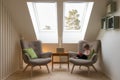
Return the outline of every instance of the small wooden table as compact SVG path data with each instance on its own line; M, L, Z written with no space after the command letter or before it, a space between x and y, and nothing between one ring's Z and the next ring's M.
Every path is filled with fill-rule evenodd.
M59 65L64 64L68 64L68 71L69 69L69 54L67 53L53 53L52 56L52 69L53 71L54 64L61 64ZM58 57L62 56L66 56L67 57L67 61L63 62L59 61L58 63L58 61L54 61L54 56L60 56Z

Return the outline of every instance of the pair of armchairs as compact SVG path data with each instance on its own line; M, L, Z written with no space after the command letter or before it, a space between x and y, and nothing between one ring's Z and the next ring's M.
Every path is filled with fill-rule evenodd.
M88 67L88 74L90 70L90 67L91 65L96 72L97 72L97 71L93 64L96 63L98 55L97 57L97 55L100 49L101 45L101 44L100 40L97 40L93 42L89 42L84 40L80 40L82 41L79 41L78 46L78 52L69 51L70 59L69 60L73 65L71 72L72 73L75 66L81 66L79 67L84 66ZM79 50L81 52L83 52L83 47L85 43L86 45L86 43L90 45L90 49L93 50L94 48L94 54L90 57L92 58L85 60L87 59L77 59L74 57L78 54Z
M42 65L46 66L49 73L50 71L48 67L48 63L51 62L51 57L52 53L50 52L43 53L42 50L42 45L41 41L35 40L37 41L31 41L29 42L24 40L20 40L20 42L22 50L22 56L25 63L27 64L24 70L22 71L24 71L29 67L27 66L31 66L31 74L32 76L33 68L33 67L38 66L40 66L40 69ZM33 49L38 57L39 58L35 58L33 59L27 54L25 54L27 53L23 50L28 48L33 48Z

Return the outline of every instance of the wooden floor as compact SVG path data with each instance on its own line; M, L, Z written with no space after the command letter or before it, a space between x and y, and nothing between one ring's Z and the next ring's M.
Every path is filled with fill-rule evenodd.
M41 70L39 66L34 68L33 70L33 74L31 78L30 69L29 67L25 72L22 72L22 70L20 70L15 73L6 79L7 80L111 80L103 74L99 72L95 72L91 67L90 72L88 75L87 69L86 67L82 67L80 70L79 67L76 66L72 74L70 72L67 68L67 65L64 64L60 70L59 65L56 64L53 71L51 69L51 65L49 65L50 71L50 73L48 73L46 67L42 66L42 68ZM72 66L70 63L70 71Z

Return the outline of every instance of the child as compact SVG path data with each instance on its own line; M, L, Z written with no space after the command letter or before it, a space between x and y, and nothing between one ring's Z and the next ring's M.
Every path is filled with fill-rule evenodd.
M83 53L81 52L79 52L78 56L77 54L77 58L82 59L87 59L91 51L90 52L90 48L88 44L85 44Z

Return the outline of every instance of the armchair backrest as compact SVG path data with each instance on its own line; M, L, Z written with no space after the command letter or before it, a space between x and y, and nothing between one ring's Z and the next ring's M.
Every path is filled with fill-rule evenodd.
M83 52L84 43L85 45L86 43L90 45L90 49L93 50L94 48L95 54L96 52L97 54L100 49L101 44L100 40L95 40L97 41L89 42L84 40L80 40L82 41L79 41L78 45L78 49L80 50L77 50Z
M82 40L78 42L78 51L83 52L84 50L83 51L84 46L83 45L89 42L86 42L88 41Z
M25 62L28 63L29 59L28 61L29 57L28 59L27 54L26 56L23 50L24 49L29 48L33 48L38 57L40 57L40 55L42 52L41 41L35 40L37 41L31 41L29 42L24 40L20 40L21 47L23 55L22 55Z
M24 40L20 40L21 48L22 49L30 48L29 47L29 42L28 42Z
M21 40L21 45L22 49L29 48L33 48L38 57L40 57L40 55L42 52L42 45L41 41L38 40L34 41L30 41L30 42L23 40Z
M98 53L101 47L101 41L99 40L95 40L97 41L89 42L89 44L92 51L94 48L95 53Z
M27 41L21 40L20 41L22 52L22 57L25 63L29 63L29 59L28 55L25 54L23 50L24 49L29 48L29 44L28 46L29 43Z
M29 42L29 47L33 48L38 57L42 57L41 56L40 54L42 53L42 45L41 41L37 40L35 41L33 41Z
M97 53L93 54L92 59L91 57L92 60L92 64L96 62L97 60L97 54L95 54Z

